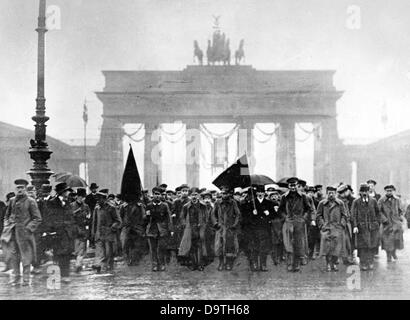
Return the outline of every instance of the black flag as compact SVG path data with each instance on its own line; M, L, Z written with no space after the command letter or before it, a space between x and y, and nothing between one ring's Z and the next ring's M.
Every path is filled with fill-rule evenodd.
M130 148L127 160L122 179L121 188L121 194L124 200L128 202L135 200L140 200L142 197L142 186L141 181L131 145L130 144Z
M212 183L219 188L225 186L234 189L232 188L243 186L250 185L250 176L247 156L245 154L237 159L234 164L230 166L219 175Z

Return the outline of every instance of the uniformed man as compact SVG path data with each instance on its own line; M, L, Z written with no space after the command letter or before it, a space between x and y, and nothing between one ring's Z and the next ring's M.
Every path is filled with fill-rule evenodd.
M7 244L7 250L10 255L10 263L13 269L13 274L9 283L14 286L18 284L20 279L20 261L23 266L23 285L29 285L31 264L35 261L36 253L36 249L34 233L37 228L40 224L42 220L36 201L27 195L26 190L28 183L25 179L19 179L14 182L16 186L16 196L11 199L6 211L2 236L2 241Z
M388 185L384 187L385 195L379 199L378 205L380 210L382 226L382 249L386 250L387 258L387 262L392 262L392 259L397 260L396 250L400 250L404 248L403 234L402 221L401 223L402 211L400 201L400 199L394 195L395 187L392 185Z
M141 199L129 197L131 198L120 208L120 215L123 221L121 234L122 244L122 250L126 263L130 266L138 265L142 258L147 252L147 241L145 236L146 220L146 215L144 206L140 200Z
M352 228L353 219L349 208L349 204L348 195L349 189L347 185L343 184L337 188L337 199L343 202L345 207L345 213L347 218L346 221L346 226L344 229L345 248L345 252L343 256L343 261L345 265L354 264L353 253L354 248Z
M147 205L146 209L147 223L146 235L148 239L150 249L152 266L152 271L165 271L165 259L169 237L173 235L173 224L170 210L167 204L161 201L161 189L155 186L152 190L153 198L152 202Z
M368 195L373 198L377 200L378 202L381 197L381 195L376 192L375 187L377 183L375 180L371 179L370 178L367 182L368 186L369 186L369 190Z
M183 235L179 249L178 255L189 258L190 261L189 266L191 270L203 271L205 266L205 258L207 255L205 233L207 225L207 220L208 214L206 205L200 202L199 188L193 187L190 191L190 201L182 207L181 223L184 229L183 231Z
M214 261L215 253L215 233L216 231L213 225L212 220L212 213L214 205L212 202L212 196L209 191L205 191L201 194L203 203L205 204L207 213L206 220L207 223L205 231L205 241L207 256L204 258L206 266Z
M181 194L181 198L176 200L173 204L173 208L172 209L171 214L174 231L175 232L169 240L168 247L168 251L173 251L177 252L181 242L183 233L183 229L181 217L182 211L183 206L189 202L189 193L190 187L186 184L184 184L179 187ZM185 265L187 261L181 256L177 256L179 261L181 265ZM170 252L167 253L170 255Z
M240 230L241 214L236 201L232 197L233 191L228 187L222 187L220 200L216 201L212 214L213 224L217 230L215 238L215 256L219 256L219 261L218 270L221 271L225 269L229 271L232 270L234 262L239 252L239 247L238 234Z
M93 226L92 233L95 239L96 251L95 261L93 267L99 274L103 268L108 272L113 271L114 265L114 260L116 237L117 232L121 226L122 222L118 212L113 204L108 199L108 189L103 189L98 192L97 195L98 202L94 210L92 226Z
M374 255L379 245L380 231L379 233L381 219L377 201L368 195L369 187L367 184L361 184L359 191L360 197L354 200L352 205L353 227L353 231L357 236L356 242L357 242L356 246L358 250L358 255L360 259L360 264L361 270L365 271L374 269Z
M272 250L272 257L274 265L279 265L282 261L283 256L284 252L283 245L283 235L282 231L285 218L283 215L279 213L280 198L279 191L275 189L275 190L271 192L269 200L272 202L273 209L271 223L271 228Z
M83 260L86 255L87 249L87 240L89 237L89 228L91 217L91 212L89 207L84 201L87 195L86 193L86 189L82 188L78 188L76 194L76 199L71 205L73 212L75 224L74 237L74 253L76 257L76 263L75 265L77 274L83 269Z
M307 196L297 190L298 178L292 177L287 180L289 191L282 197L278 211L285 217L285 220L283 228L283 238L284 246L287 256L288 271L292 271L296 272L300 270L300 265L308 250L307 235L307 225L315 225L314 216L314 210Z
M338 258L342 256L345 250L344 247L344 237L345 229L348 218L345 211L345 206L343 202L336 198L336 188L331 186L326 187L327 199L321 201L318 206L317 213L317 224L320 229L321 238L320 255L326 257L326 271L338 271L337 264Z

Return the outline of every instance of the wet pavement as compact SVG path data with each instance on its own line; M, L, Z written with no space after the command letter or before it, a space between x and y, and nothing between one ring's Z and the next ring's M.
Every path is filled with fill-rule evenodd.
M191 271L172 262L166 272L151 273L148 257L142 262L140 266L132 267L125 266L121 261L117 263L113 274L104 274L96 275L89 267L80 274L72 274L72 282L68 284L61 284L61 289L47 289L47 272L45 266L43 275L32 276L30 287L11 287L7 285L9 274L0 274L0 299L79 299L83 300L92 299L244 299L333 299L341 300L348 299L410 299L410 230L406 230L404 235L405 239L405 249L398 252L398 261L387 264L385 252L381 250L375 265L375 270L371 272L361 272L353 275L347 272L346 266L340 265L339 272L324 272L324 260L316 260L311 262L298 273L287 273L285 265L275 266L270 262L269 272L250 273L245 257L239 259L233 271L217 272L215 263L207 267L204 272ZM358 281L353 283L353 277ZM91 264L91 260L86 263Z

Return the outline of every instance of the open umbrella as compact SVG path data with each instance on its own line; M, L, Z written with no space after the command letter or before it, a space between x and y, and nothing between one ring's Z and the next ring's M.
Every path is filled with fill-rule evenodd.
M56 183L60 183L65 182L69 187L74 188L83 188L87 187L87 185L86 181L77 175L67 172L63 173L59 173L55 174L52 176L54 179Z
M275 184L275 181L273 180L269 177L265 175L252 174L254 175L250 175L250 177L249 181L243 181L247 184L246 185L240 187L244 187L252 185L264 185Z

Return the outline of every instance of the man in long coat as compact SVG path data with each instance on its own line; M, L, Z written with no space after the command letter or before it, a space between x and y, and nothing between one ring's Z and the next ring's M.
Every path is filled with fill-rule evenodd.
M272 201L273 211L272 210L271 229L272 255L274 265L279 265L282 261L284 252L283 247L283 235L282 230L285 219L284 215L279 213L280 197L278 190L274 190L270 195L269 200Z
M354 244L352 230L352 216L350 212L348 195L349 189L347 185L341 184L337 189L337 198L343 202L345 206L345 211L347 219L346 218L345 237L344 236L345 244L345 252L343 256L343 260L345 265L354 264L353 256Z
M147 205L146 210L147 223L146 234L149 243L152 266L152 271L165 271L165 260L167 252L167 246L169 239L173 234L173 224L170 210L167 204L161 200L161 196L162 190L155 186L152 191L153 195L153 201Z
M183 229L181 217L182 213L183 206L189 202L189 191L190 189L188 185L184 184L177 188L180 190L180 198L176 199L173 204L172 208L168 208L171 210L171 214L174 231L173 235L169 238L167 248L168 246L168 251L174 251L177 253L181 242L184 230ZM177 259L182 266L189 262L183 257L177 255ZM171 252L168 252L167 255L170 256Z
M5 268L0 271L2 272L6 272L10 270L11 270L11 255L8 244L2 241L0 241L0 247L2 248L4 256ZM5 208L3 217L2 218L2 231L3 231L5 220L5 215L7 211L7 208L10 204L10 200L15 197L15 192L11 192L6 195L6 197ZM1 231L0 235L0 237L2 233Z
M77 190L76 199L71 205L73 211L73 215L75 223L74 234L74 251L76 258L76 272L78 273L82 270L83 266L83 260L86 254L87 250L87 240L89 237L89 227L91 219L91 212L89 207L84 201L86 194L86 190L83 188L78 188Z
M242 212L242 216L247 216L248 229L249 233L249 241L248 243L250 255L250 261L251 271L268 271L267 266L267 257L271 249L270 223L273 215L273 203L269 200L265 198L265 190L263 185L260 185L253 188L252 192L257 193L252 195L252 201L249 202L250 206L246 212Z
M146 220L146 215L144 205L137 199L133 199L121 207L120 211L120 215L123 221L121 234L122 244L122 250L126 263L131 266L134 265L138 265L143 256L147 253L147 240L145 236Z
M287 180L289 191L282 197L278 211L281 214L285 216L285 221L283 227L283 239L285 251L287 252L287 257L288 271L292 271L296 272L300 270L300 264L306 255L308 250L307 233L307 225L315 224L314 208L306 195L297 191L298 178L294 177Z
M353 231L356 235L356 246L358 250L358 254L360 261L361 270L365 271L368 270L373 270L374 266L373 263L374 259L374 255L379 245L380 237L380 221L381 221L379 209L376 200L368 195L369 188L367 184L361 184L359 191L360 197L354 200L351 211L352 211L353 221Z
M181 218L182 224L184 228L182 240L179 249L178 256L188 257L190 261L190 269L202 271L204 270L205 263L204 259L207 255L205 233L207 225L207 206L199 201L199 188L192 188L190 191L190 196L191 200L183 207Z
M121 226L122 222L118 211L108 198L108 189L103 189L98 192L97 196L98 202L94 210L92 226L92 234L95 241L96 251L95 262L93 267L99 274L104 266L107 272L113 271L114 265L115 246L117 239L117 233Z
M327 194L327 199L321 201L318 206L317 213L317 224L320 229L321 236L320 255L326 257L326 271L338 271L337 264L338 258L342 256L345 251L345 230L348 218L346 214L345 204L340 200L336 198L336 188L330 186L326 188Z
M46 234L46 241L47 245L53 252L53 258L60 268L61 280L66 283L70 282L69 278L70 270L70 259L74 251L75 223L73 212L71 205L68 201L68 196L73 190L68 187L66 183L60 183L55 186L56 195L48 200L46 203L45 214L47 218L44 222L44 230Z
M10 254L10 263L13 269L13 273L10 285L18 285L20 278L20 261L23 266L23 285L29 285L30 271L31 264L35 261L36 253L36 249L34 233L42 221L40 212L37 205L36 201L28 196L26 190L28 183L25 179L19 179L15 181L16 189L16 196L11 200L6 212L4 227L1 239L7 244L7 249Z
M212 215L213 223L217 230L215 237L215 256L219 256L219 261L218 270L221 271L225 269L229 271L233 269L233 264L239 252L238 231L239 233L241 218L241 213L236 202L232 197L233 191L226 187L223 187L221 193L221 199L215 202L215 204Z
M378 204L380 210L382 226L382 249L386 250L387 257L387 261L390 262L394 259L397 260L396 250L400 250L404 248L403 239L403 233L401 217L402 215L402 211L400 201L401 200L394 195L395 187L392 185L387 185L384 189L386 193L385 196L381 197Z
M212 202L212 194L208 191L201 192L202 200L206 207L206 221L205 238L206 252L207 254L205 258L205 265L209 265L214 261L215 253L215 233L216 231L213 225L212 220L212 212L214 206Z

